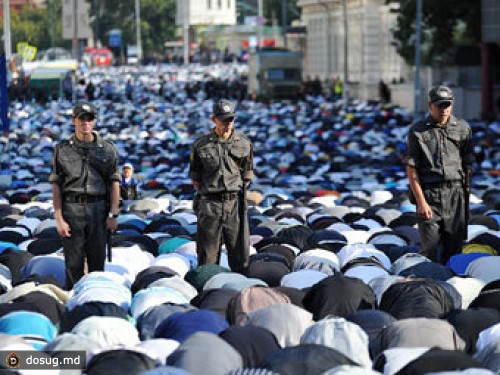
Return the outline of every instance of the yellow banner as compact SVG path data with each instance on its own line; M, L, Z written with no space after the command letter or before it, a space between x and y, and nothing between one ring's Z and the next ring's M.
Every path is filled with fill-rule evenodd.
M28 46L29 46L29 44L25 42L18 42L16 47L17 49L17 53L21 54L22 56L22 52L23 54L25 48Z
M37 47L29 45L29 43L24 42L20 42L16 44L17 52L18 53L22 56L23 60L32 61L33 61L36 56L37 51Z
M35 59L37 52L37 47L31 46L26 46L22 54L24 60L31 61L32 61Z

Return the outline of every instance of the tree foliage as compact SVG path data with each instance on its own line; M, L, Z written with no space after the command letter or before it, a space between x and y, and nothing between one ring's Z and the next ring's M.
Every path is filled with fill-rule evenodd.
M466 0L422 0L422 44L421 57L424 64L448 63L453 57L456 47L460 45L476 45L480 40L480 20L481 2ZM397 27L393 30L393 34L398 44L398 51L408 64L413 65L415 56L416 29L416 0L386 0L387 4L400 5L394 10L397 14Z
M145 55L155 52L162 52L164 42L173 38L175 34L175 17L176 7L175 0L140 0L140 22L142 47ZM122 41L123 45L135 45L136 41L135 0L114 0L98 1L92 0L91 5L91 15L93 16L92 27L98 30L98 38L102 45L108 45L109 31L113 29L120 29L122 32Z
M17 43L22 42L26 42L38 48L38 50L44 50L53 46L51 45L67 48L71 46L71 41L64 41L62 37L61 0L56 1L52 0L52 4L53 8L37 8L25 7L19 10L11 9L10 14L11 38L12 47L15 51ZM1 31L3 36L3 18ZM53 34L53 41L50 35Z
M62 40L62 0L47 0L47 7L35 8L25 7L20 10L11 9L10 16L12 45L14 49L18 42L27 42L41 50L54 46L71 49L71 40ZM113 29L121 29L123 45L136 45L135 0L87 0L91 7L90 13L91 27L97 31L97 38L103 46L108 46L109 36L109 31ZM164 42L173 39L175 34L175 0L140 0L141 24L141 40L145 56L154 52L162 52ZM52 42L51 32L54 36Z
M46 0L46 8L34 8L26 7L19 11L11 10L11 27L12 43L14 47L19 42L27 42L35 46L40 50L46 49L52 46L63 47L71 49L71 40L62 40L62 0ZM86 0L90 5L90 15L92 29L97 32L97 38L103 46L107 46L109 41L109 32L113 29L120 29L122 33L122 45L136 45L135 0ZM176 0L140 0L142 46L145 56L155 52L162 52L164 41L175 39L175 26ZM281 0L265 0L263 9L266 22L269 26L274 16L279 26L281 24ZM237 5L240 22L246 16L257 16L257 0L237 0ZM287 24L300 17L300 11L297 5L297 0L287 0ZM51 32L53 32L53 42L51 38Z
M141 17L145 20L141 25L142 35L144 40L143 44L146 51L163 51L163 45L166 41L175 39L175 13L175 1L155 0L142 0Z

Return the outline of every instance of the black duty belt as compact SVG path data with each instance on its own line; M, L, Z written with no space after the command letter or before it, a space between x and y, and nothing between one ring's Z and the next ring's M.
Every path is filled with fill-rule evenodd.
M203 194L203 197L214 200L227 201L237 199L239 193L235 192L220 192L218 193L209 193Z
M105 195L94 196L88 195L66 195L62 198L64 202L81 204L92 203L102 201L104 201L106 197Z
M446 187L450 188L453 186L463 185L461 180L450 180L448 181L435 182L427 183L422 183L422 187L425 189L432 188L442 188Z

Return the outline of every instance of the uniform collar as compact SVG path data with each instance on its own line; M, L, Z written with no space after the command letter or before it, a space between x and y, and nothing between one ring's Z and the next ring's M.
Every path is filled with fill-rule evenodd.
M229 138L226 140L221 139L216 133L214 128L210 133L210 140L216 141L227 142L235 140L237 140L236 132L233 128L233 131Z
M97 132L93 132L94 138L94 143L99 147L104 147L103 140L99 135ZM78 141L75 134L72 134L69 140L70 145L75 145L82 144L82 142Z
M426 119L425 124L428 126L436 127L440 127L440 125L430 116L432 115L428 115ZM457 118L453 115L451 115L447 124L447 126L454 126L458 124L458 118Z
M449 125L453 125L454 126L458 124L459 120L459 119L452 115L450 116Z

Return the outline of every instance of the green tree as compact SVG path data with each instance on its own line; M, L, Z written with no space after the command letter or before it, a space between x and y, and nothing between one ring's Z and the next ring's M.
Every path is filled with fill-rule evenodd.
M143 20L141 27L144 50L148 52L163 52L164 48L163 46L166 41L171 40L175 38L176 25L175 24L175 0L171 0L167 1L163 0L142 0L141 11L141 19Z
M66 47L70 47L70 41L64 41L62 37L61 0L51 0L51 5L53 8L46 7L38 8L25 7L19 10L11 9L10 14L11 37L12 47L15 53L17 43L22 42L26 42L38 48L38 50L44 50L52 46L51 32L54 34L53 41L54 46ZM2 20L1 31L3 35L3 18Z
M102 45L108 45L109 35L109 31L113 29L121 29L122 33L122 41L123 45L136 45L135 0L91 0L91 13L93 17L92 26L98 30L98 38ZM141 38L144 55L146 56L154 52L162 52L164 42L173 38L175 34L175 0L140 0L141 30Z
M422 0L422 62L426 64L445 63L451 61L457 46L462 45L476 45L480 40L480 1L458 0ZM408 64L413 65L415 56L416 26L416 0L386 0L386 3L400 5L393 10L397 13L397 27L392 31L398 45L398 51Z

